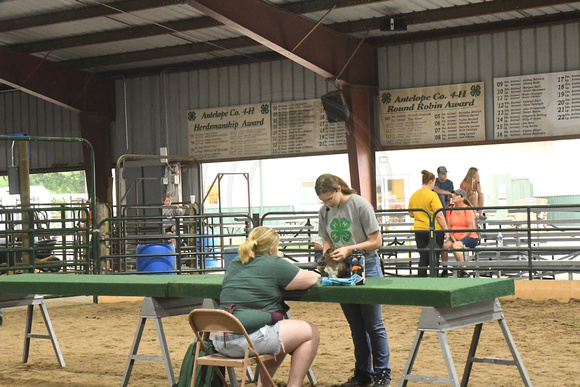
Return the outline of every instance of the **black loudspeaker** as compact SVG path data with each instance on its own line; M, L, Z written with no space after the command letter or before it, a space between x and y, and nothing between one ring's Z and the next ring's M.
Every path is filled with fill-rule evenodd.
M380 31L407 31L407 21L405 17L398 16L400 17L386 17L380 20Z
M321 97L323 107L327 115L327 120L331 123L340 122L344 122L348 120L349 116L349 110L345 98L340 90L336 90L326 94Z

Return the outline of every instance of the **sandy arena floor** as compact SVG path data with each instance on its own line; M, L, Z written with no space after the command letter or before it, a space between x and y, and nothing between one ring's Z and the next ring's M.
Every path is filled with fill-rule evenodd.
M72 299L48 300L47 305L66 363L65 369L59 366L49 340L33 339L28 364L21 363L26 309L22 307L3 309L4 324L0 328L1 351L0 356L0 386L120 386L137 325L141 304L138 299L92 304L87 296ZM556 301L533 301L516 299L502 301L507 323L534 386L580 386L580 378L577 362L580 357L580 299L564 303ZM306 303L293 302L291 306L291 317L312 321L320 328L322 341L313 367L319 386L334 386L344 381L353 373L353 349L347 325L338 304ZM384 306L383 311L390 342L394 385L398 385L414 336L421 308L406 306ZM523 385L516 367L490 364L475 364L469 386L519 386ZM177 377L185 350L193 339L185 315L162 319L174 367ZM447 376L436 334L425 334L414 369L413 374ZM168 386L162 362L136 361L130 382L130 386ZM497 322L485 323L477 355L506 358L511 357ZM458 375L462 375L473 327L451 330L447 335ZM148 321L138 354L145 355L161 355L153 322ZM33 333L46 333L40 311L36 308L33 325ZM285 386L288 359L275 377L280 386ZM409 386L436 385L432 383L409 382Z

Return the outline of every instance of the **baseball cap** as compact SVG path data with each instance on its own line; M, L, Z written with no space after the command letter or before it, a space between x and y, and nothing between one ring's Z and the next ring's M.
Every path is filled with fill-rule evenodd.
M448 172L445 166L440 166L439 168L438 166L437 173L442 174L444 174Z
M457 189L451 192L454 193L452 194L458 195L466 199L467 196L466 191L465 191L462 189Z

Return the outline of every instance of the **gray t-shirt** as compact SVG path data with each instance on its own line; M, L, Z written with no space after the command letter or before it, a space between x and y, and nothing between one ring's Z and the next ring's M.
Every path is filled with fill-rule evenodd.
M368 240L367 235L380 230L373 206L366 200L357 194L351 194L345 203L334 208L328 207L324 205L319 209L319 235L323 238L330 238L335 246L342 247L357 244ZM376 254L376 249L365 254L368 258Z

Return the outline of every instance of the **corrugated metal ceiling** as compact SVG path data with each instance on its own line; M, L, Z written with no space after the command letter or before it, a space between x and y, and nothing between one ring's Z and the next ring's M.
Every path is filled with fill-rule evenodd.
M229 58L232 62L259 60L276 55L270 49L211 19L184 1L176 0L153 1L107 0L0 0L0 44L9 48L67 64L77 68L91 71L120 73L132 75L155 68L179 66L189 68L212 66L212 60L224 65L224 58ZM271 0L271 4L315 21L323 20L324 25L359 39L367 35L367 44L382 46L413 41L515 28L544 24L572 22L580 17L580 2L545 0L510 1L506 0L487 1L483 0L332 0L301 1ZM380 31L378 22L387 16L404 16L409 26L406 31Z

